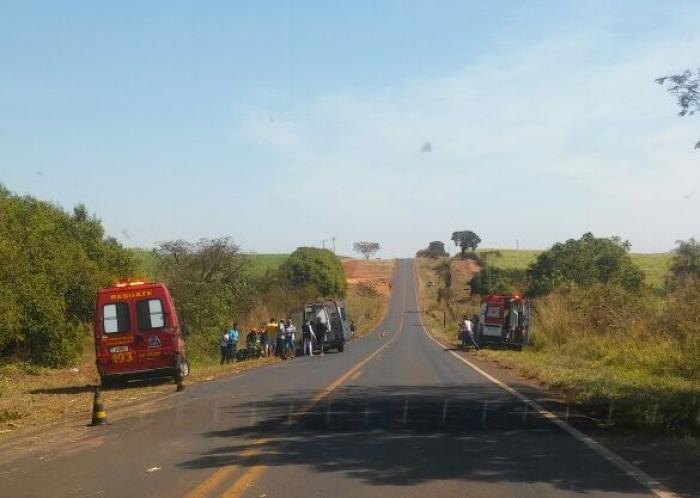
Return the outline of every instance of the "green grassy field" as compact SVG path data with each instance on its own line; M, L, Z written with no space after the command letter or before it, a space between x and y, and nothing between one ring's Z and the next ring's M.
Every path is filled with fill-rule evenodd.
M155 256L151 250L139 248L131 248L129 249L137 263L137 277L145 277L152 279L155 272Z
M246 255L250 262L250 272L255 276L263 275L269 270L273 270L277 268L288 259L289 255L287 254L255 254L251 253Z
M670 263L673 254L669 252L667 253L630 253L632 259L645 273L647 283L657 288L663 287ZM506 269L525 269L536 260L537 256L543 251L539 250L532 250L524 249L520 250L508 249L481 249L477 252L488 251L500 251L501 257L490 256L489 261L495 267Z
M277 268L288 258L289 254L264 254L249 253L245 254L249 261L249 270L252 276L260 276L264 274L269 270L273 270ZM129 248L137 263L137 276L153 278L155 271L156 258L152 250L139 248Z

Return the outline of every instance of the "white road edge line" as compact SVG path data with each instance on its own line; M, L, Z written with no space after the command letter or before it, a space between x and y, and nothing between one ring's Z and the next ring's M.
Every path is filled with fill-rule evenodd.
M645 487L658 498L681 498L681 496L670 490L662 484L592 438L570 425L553 413L547 410L515 389L489 374L462 356L450 350L450 354L499 387L525 403L540 415L558 426L566 432L611 463L630 477ZM420 324L427 337L447 351L448 347L433 337L427 330L422 319L421 309L419 304L418 313ZM416 264L414 259L414 276L416 283L416 300L419 301L419 292L418 279L416 271Z

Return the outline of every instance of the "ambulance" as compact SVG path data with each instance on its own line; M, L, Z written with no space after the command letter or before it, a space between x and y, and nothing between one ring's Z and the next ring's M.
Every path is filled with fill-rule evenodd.
M170 293L164 284L147 282L140 280L130 280L116 283L112 287L98 290L97 297L94 328L96 359L97 368L103 387L126 383L130 379L140 378L165 377L181 378L189 375L189 364L185 355L184 335Z
M482 298L478 329L477 330L477 340L480 345L487 344L495 344L507 346L513 346L519 349L529 343L531 328L531 301L519 294L506 295L502 294L490 294Z

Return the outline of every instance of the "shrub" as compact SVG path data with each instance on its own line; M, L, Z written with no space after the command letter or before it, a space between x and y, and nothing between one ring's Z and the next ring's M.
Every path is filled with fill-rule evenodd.
M198 359L216 356L219 336L235 322L247 314L253 306L257 293L247 276L247 259L230 238L202 239L194 243L181 240L160 243L156 250L156 276L167 284L172 295L181 321L187 325L190 335L188 339L188 349L193 359Z
M644 273L635 265L627 252L629 244L617 238L596 238L591 233L587 233L577 240L571 239L563 243L557 243L550 249L540 254L528 270L530 285L529 294L534 295L544 295L558 288L567 288L576 285L586 287L597 283L610 284L619 284L628 291L639 292L643 289Z
M339 258L329 250L309 247L300 247L292 253L280 268L280 272L286 279L286 283L293 289L313 288L319 297L343 297L347 289L347 284L343 268Z
M417 257L426 257L430 258L435 259L449 256L445 249L444 243L440 241L431 241L426 249L419 250L416 254Z
M0 356L30 361L49 366L61 366L73 362L81 353L88 328L85 324L91 321L97 288L111 283L115 278L129 275L133 271L134 263L129 253L113 239L105 237L100 221L89 214L84 206L78 205L71 214L54 205L28 196L16 196L0 185L0 315Z

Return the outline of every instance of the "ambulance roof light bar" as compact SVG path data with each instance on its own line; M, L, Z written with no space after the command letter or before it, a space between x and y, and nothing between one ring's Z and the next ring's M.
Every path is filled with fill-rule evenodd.
M144 280L132 280L128 279L125 281L119 281L115 282L114 287L118 288L122 288L134 286L143 285L146 283Z

